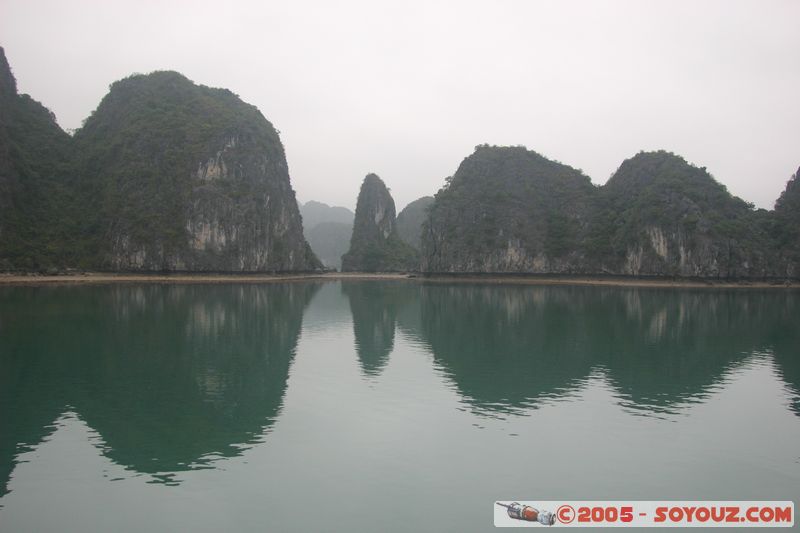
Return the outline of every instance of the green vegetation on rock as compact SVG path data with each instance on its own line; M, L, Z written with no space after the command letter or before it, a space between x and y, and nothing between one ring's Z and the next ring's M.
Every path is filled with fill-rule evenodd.
M586 230L586 218L595 190L589 179L578 170L550 160L523 147L494 147L481 144L473 154L462 162L456 173L437 194L422 232L422 270L427 271L450 272L571 272L580 261L578 246Z
M229 91L196 85L175 71L130 76L111 85L109 92L72 139L57 126L51 113L25 95L17 96L14 80L3 55L0 72L0 268L28 270L71 267L118 270L175 271L289 271L318 269L321 265L303 238L300 214L290 182L284 151L276 130L255 107L245 103Z
M768 237L757 222L757 215L752 206L733 196L704 169L689 164L683 158L664 151L646 153L642 152L625 161L596 196L587 252L592 265L601 266L604 271L627 274L717 278L765 277L769 275Z
M156 72L149 75L135 75L113 84L109 93L75 137L81 157L78 169L84 185L94 191L89 207L97 221L88 233L96 235L100 260L112 269L243 271L312 270L320 265L303 239L300 215L290 183L284 151L276 130L255 107L244 103L230 91L196 85L176 72Z
M6 60L4 52L0 47L0 270L22 269L27 270L45 270L69 263L74 259L69 245L74 239L76 222L70 209L74 202L74 191L69 187L68 168L72 139L58 126L52 113L27 95L17 95L16 82Z
M342 271L382 272L415 270L418 263L418 256L415 250L399 237L396 226L396 215L394 201L382 180L376 174L368 174L362 184L358 198L352 235L348 252L342 258Z
M196 85L176 71L139 74L117 81L73 138L59 128L52 113L28 96L17 93L16 82L0 47L0 270L49 271L76 268L105 270L258 272L315 270L323 267L308 242L329 267L351 271L406 271L480 273L519 273L693 277L709 279L779 279L800 277L800 184L795 173L772 211L760 210L732 195L706 171L667 151L642 152L623 162L605 186L597 187L580 171L521 147L478 146L436 195L411 202L396 219L394 202L384 183L373 173L364 178L355 213L316 202L306 203L302 218L290 182L284 150L276 130L257 109L227 90Z
M800 193L794 177L771 214L733 196L704 169L691 165L679 156L664 151L640 153L624 162L604 187L594 187L582 173L521 147L496 147L481 145L460 166L436 197L424 227L421 247L423 272L495 272L690 277L732 279L767 279L797 276Z
M789 181L784 191L776 202L775 209L769 222L769 226L779 258L778 264L785 266L785 277L800 277L800 167Z

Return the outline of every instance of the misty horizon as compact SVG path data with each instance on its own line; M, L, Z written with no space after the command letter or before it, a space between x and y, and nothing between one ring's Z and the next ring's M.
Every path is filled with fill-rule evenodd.
M221 10L212 2L185 3L5 2L0 9L2 43L20 89L53 111L62 129L75 129L92 113L113 82L138 72L174 69L198 84L229 89L258 109L281 133L294 189L301 204L311 200L354 209L361 181L370 171L379 175L391 189L398 211L415 199L436 193L477 145L523 145L549 158L582 170L597 185L603 185L623 161L641 151L667 150L706 170L732 194L769 210L800 163L800 111L795 94L800 82L800 35L794 27L800 11L798 2L613 3L575 2L432 3L390 6L359 2L331 5L313 2L255 5L240 1Z

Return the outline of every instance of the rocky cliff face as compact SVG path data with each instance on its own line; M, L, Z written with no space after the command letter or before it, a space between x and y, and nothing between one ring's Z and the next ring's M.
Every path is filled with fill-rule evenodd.
M199 86L174 71L134 75L115 84L73 139L59 128L52 113L29 96L17 94L16 82L0 47L0 270L47 270L66 267L154 271L308 271L322 266L303 237L302 223L278 133L259 111L228 91ZM795 174L773 211L758 210L731 195L705 171L668 152L641 153L626 161L604 187L596 187L579 171L523 148L481 146L466 158L427 210L414 201L396 221L394 201L380 178L367 175L361 190L348 252L343 257L344 270L391 271L416 269L420 263L413 245L420 236L421 268L427 272L488 272L665 276L754 279L800 277L800 186ZM342 227L319 235L320 241L331 243Z
M606 275L667 276L737 279L760 279L786 276L786 257L780 258L773 243L767 216L731 195L702 168L694 167L678 156L665 152L641 153L626 161L604 187L595 187L580 172L519 147L480 147L462 163L455 175L437 195L422 236L422 270L429 272L499 272Z
M777 263L779 268L784 268L783 274L787 277L800 278L800 167L789 181L784 191L776 202L774 211L772 215L773 219L772 226L778 258Z
M577 245L585 232L591 199L595 191L588 177L573 168L551 161L523 147L492 147L483 145L461 163L456 173L437 194L422 232L421 269L428 272L520 272L541 273L578 271L583 264L583 256Z
M742 200L732 196L702 168L694 167L678 156L665 152L639 153L625 161L598 194L592 227L595 249L592 263L604 271L621 274L716 278L761 278L775 275L768 236L759 222L756 212Z
M404 208L397 217L396 224L399 236L402 240L416 249L419 250L421 243L422 224L427 218L428 210L435 200L430 196L426 196L413 201Z
M402 271L415 268L417 259L414 250L401 240L397 234L395 204L383 181L376 174L369 174L364 179L358 198L352 235L349 250L342 258L342 271Z
M116 270L176 271L283 271L316 269L320 266L303 237L301 220L278 133L256 108L244 103L229 91L198 86L176 72L158 72L148 75L136 75L112 84L111 90L75 137L83 156L78 171L85 185L97 192L89 203L95 215L98 259L104 267Z

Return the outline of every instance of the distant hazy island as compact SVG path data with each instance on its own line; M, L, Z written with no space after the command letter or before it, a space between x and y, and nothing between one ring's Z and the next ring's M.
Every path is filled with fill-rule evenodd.
M72 269L111 272L299 273L338 269L351 272L419 272L427 274L522 274L588 276L635 276L686 279L772 281L800 278L800 170L791 178L772 211L758 209L731 194L706 171L669 152L642 152L625 161L604 186L597 187L580 171L521 147L477 146L433 197L421 197L398 214L388 188L376 174L369 174L362 185L355 213L312 201L298 207L278 132L257 109L226 90L199 86L174 71L137 75L115 82L93 113L73 136L60 129L50 111L16 89L16 82L0 47L0 272L56 272Z

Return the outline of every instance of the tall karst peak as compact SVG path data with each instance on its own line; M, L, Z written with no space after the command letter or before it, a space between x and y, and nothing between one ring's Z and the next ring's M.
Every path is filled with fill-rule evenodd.
M6 57L4 48L0 46L0 98L4 98L16 95L17 93L16 81Z
M386 185L376 174L370 173L364 178L358 197L352 236L349 250L342 258L342 271L405 271L416 267L417 257L414 249L400 239L396 226L396 214L394 201Z
M568 270L581 259L577 247L586 230L586 217L595 187L580 171L546 158L535 152L519 146L508 147L481 145L460 164L456 172L436 195L422 230L421 257L423 270L441 272L530 272L539 273Z
M276 130L254 106L244 103L230 91L197 85L177 72L161 71L145 75L134 75L111 85L111 90L75 137L83 154L80 173L86 183L101 192L91 202L91 211L106 222L104 232L96 234L98 254L104 266L117 270L272 271L311 270L320 266L304 239L299 211L290 181L284 150Z
M777 263L785 265L785 277L790 278L800 276L800 167L787 183L786 187L776 202L774 212L770 213L772 221L771 226L773 235L780 259Z
M437 195L422 231L422 270L430 272L501 272L603 275L668 276L735 279L786 276L788 259L776 257L777 249L770 245L770 222L747 203L733 196L702 167L693 166L681 157L666 151L641 152L623 163L604 187L596 187L580 172L523 148L479 146L462 164ZM791 243L793 236L787 231L785 241ZM780 218L772 226L781 227Z

